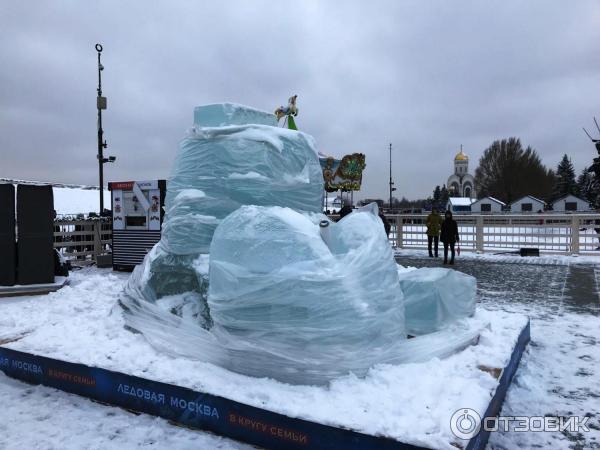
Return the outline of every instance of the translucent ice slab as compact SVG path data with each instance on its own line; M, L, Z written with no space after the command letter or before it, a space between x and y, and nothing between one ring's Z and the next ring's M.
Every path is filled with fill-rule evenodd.
M399 271L400 285L404 295L406 312L406 325L408 333L414 335L421 335L437 331L460 319L471 316L475 312L476 298L476 278L457 271L443 268L423 268L410 271Z
M277 127L277 118L272 114L249 107L231 103L219 103L215 104L201 106L194 109L194 124L201 127L219 127L231 125L260 124Z

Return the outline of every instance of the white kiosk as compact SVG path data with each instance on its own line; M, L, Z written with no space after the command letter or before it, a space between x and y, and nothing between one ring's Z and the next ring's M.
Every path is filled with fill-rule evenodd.
M166 180L153 180L151 181L136 181L114 182L109 183L109 188L111 192L112 218L112 258L113 270L121 270L132 271L135 265L141 263L144 257L148 252L161 238L161 229L164 212L164 200L166 192Z

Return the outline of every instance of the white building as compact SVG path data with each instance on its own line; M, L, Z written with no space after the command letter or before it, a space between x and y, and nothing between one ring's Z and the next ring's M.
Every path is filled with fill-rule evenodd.
M471 211L474 213L501 213L506 204L498 199L491 197L485 197L476 201L471 204Z
M511 203L511 212L516 213L528 213L535 212L544 211L546 204L543 200L537 198L529 195L527 195Z
M558 212L586 212L592 209L587 201L573 195L569 194L553 202L552 207L553 211Z
M329 211L334 214L338 212L342 208L343 204L343 199L339 196L329 195L331 196L327 196L327 200L325 205L324 204L323 212Z
M471 212L471 205L476 200L466 197L450 197L446 206L446 210L450 210L453 214L456 213L466 213Z
M463 152L461 144L461 149L454 159L454 172L448 179L446 185L451 197L459 197L476 198L475 180L468 170L469 157Z

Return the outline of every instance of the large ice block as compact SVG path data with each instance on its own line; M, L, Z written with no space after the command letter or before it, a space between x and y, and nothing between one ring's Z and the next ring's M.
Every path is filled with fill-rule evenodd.
M218 127L234 125L257 124L268 125L273 127L277 126L277 120L274 114L273 114L250 107L232 103L219 103L196 107L194 110L194 124L201 127Z
M214 322L228 334L232 342L244 342L253 349L230 362L229 368L243 373L281 378L283 372L295 373L299 377L311 372L330 375L350 372L363 373L371 366L393 353L395 345L406 338L404 327L404 311L395 262L380 219L372 210L358 211L333 224L325 216L300 213L288 208L243 206L223 220L215 232L210 253L208 302Z
M166 214L163 226L163 245L168 252L181 255L207 253L214 230L222 218L242 205L285 206L298 210L319 212L322 204L323 177L312 137L301 132L264 125L248 124L213 128L194 128L181 142L169 182L165 205ZM236 105L231 119L236 121L249 120L259 121L267 114ZM217 105L196 108L196 117L207 111L205 116L212 117Z
M405 298L406 318L406 325L408 333L414 335L421 335L440 330L458 320L471 316L475 312L476 300L476 279L469 275L453 270L442 268L423 268L410 271L399 271L400 285Z

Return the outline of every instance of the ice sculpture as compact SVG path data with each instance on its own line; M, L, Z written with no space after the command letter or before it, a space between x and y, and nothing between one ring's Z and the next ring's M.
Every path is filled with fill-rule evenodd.
M400 284L405 298L406 318L406 325L408 333L412 335L421 335L437 331L458 320L471 316L475 312L476 298L476 281L473 277L457 271L443 268L423 268L410 271L399 272Z
M127 327L142 333L153 345L167 353L199 359L245 374L295 383L323 383L350 372L363 376L374 364L418 361L447 355L472 342L480 331L472 323L458 322L442 330L407 340L403 295L394 259L375 204L356 211L335 224L320 213L323 177L312 138L298 131L276 128L274 115L230 103L195 108L195 125L181 143L169 181L162 238L132 274L121 297ZM450 315L444 315L432 329L439 329Z

